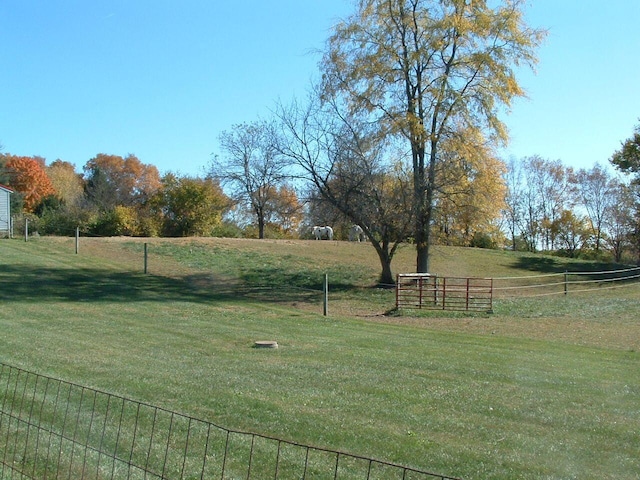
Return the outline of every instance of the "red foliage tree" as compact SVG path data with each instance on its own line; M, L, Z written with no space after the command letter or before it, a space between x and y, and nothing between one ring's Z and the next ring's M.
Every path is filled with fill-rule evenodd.
M24 210L31 213L44 197L57 194L50 179L47 174L45 168L45 159L41 157L33 157L6 155L7 160L5 164L6 171L10 180L9 184L14 189L22 194L24 198Z

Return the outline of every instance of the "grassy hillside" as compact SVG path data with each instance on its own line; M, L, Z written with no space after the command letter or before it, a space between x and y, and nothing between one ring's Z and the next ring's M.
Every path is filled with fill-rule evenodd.
M499 300L493 315L430 314L415 316L384 316L394 303L393 291L373 288L378 272L377 258L369 246L335 242L210 239L149 240L148 276L143 274L143 242L126 239L83 239L77 256L71 239L40 238L31 242L0 240L0 361L191 414L227 427L258 432L308 444L362 454L464 478L634 478L640 469L637 447L640 443L640 290L638 286L581 295ZM584 268L589 265L504 252L454 248L436 248L433 270L443 275L506 276ZM322 316L320 289L324 272L330 276L330 316ZM408 245L399 252L394 271L412 271L413 251ZM251 349L255 340L278 340L279 350Z

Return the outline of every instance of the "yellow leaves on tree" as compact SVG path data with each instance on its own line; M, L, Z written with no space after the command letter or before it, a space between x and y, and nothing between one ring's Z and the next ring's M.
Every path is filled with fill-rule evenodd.
M524 94L515 77L516 68L525 65L533 66L536 61L536 50L544 38L546 32L528 26L523 20L524 0L499 2L452 0L362 0L357 3L356 12L334 28L322 61L323 94L335 96L348 107L350 115L362 115L371 124L385 125L410 151L413 176L414 239L417 253L416 268L418 272L428 272L432 229L441 197L441 184L434 173L447 151L444 144L455 129L482 129L498 144L506 140L506 129L500 117L505 107L509 109L512 100Z
M266 216L270 224L276 225L286 235L290 235L297 231L302 220L303 209L298 197L293 189L284 185L279 188L271 187L269 195L270 200L267 205L268 212Z
M42 199L50 195L57 194L45 170L45 162L43 158L39 157L14 156L9 155L5 167L11 179L11 187L23 195L25 211L32 212Z
M439 241L446 244L469 245L474 235L481 233L491 236L497 231L496 222L500 216L504 203L506 188L503 176L506 168L504 164L497 156L478 130L466 129L443 142L443 159L438 170L439 195L438 196L435 223L438 228Z
M58 159L53 162L46 168L46 172L58 196L62 200L68 205L74 205L78 203L83 196L84 192L84 183L81 176L75 170L74 164Z

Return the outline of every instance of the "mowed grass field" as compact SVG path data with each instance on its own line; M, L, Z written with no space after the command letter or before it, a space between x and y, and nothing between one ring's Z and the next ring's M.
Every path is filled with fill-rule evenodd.
M640 476L640 284L565 296L496 299L493 314L428 313L404 312L384 315L394 308L394 291L374 288L379 270L377 256L369 245L332 242L223 239L82 239L76 256L73 239L43 238L29 240L0 240L0 362L185 413L230 428L380 459L466 479L629 479ZM509 252L438 247L434 249L433 270L441 275L505 277L595 268L599 266ZM412 272L415 252L406 245L394 260L394 272ZM329 275L329 316L323 316L321 289L325 272ZM252 349L256 340L277 340L279 349ZM143 243L148 242L148 275L143 273Z

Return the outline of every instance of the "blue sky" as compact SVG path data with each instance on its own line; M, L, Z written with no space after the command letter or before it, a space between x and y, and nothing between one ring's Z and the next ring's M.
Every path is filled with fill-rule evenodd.
M218 135L235 124L267 115L277 100L288 101L295 95L302 97L317 69L316 50L321 48L334 23L353 9L350 0L30 0L0 0L0 142L5 153L44 156L49 163L59 158L73 163L78 170L97 153L135 154L142 162L156 165L161 170L200 176L214 152L219 152ZM512 133L512 143L502 152L503 158L539 155L578 168L591 168L597 161L603 165L640 122L640 51L640 0L532 0L527 12L530 25L551 30L541 51L536 75L524 70L519 77L530 98L517 100L512 112L503 118Z

